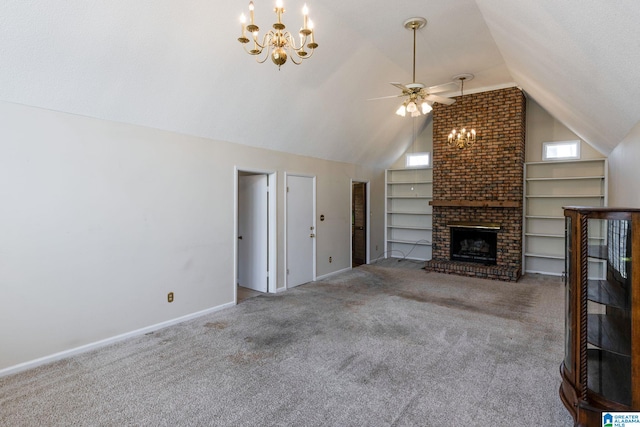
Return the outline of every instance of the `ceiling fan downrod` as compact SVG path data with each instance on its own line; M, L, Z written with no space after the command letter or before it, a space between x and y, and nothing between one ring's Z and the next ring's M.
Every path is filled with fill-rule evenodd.
M410 18L404 22L404 27L408 29L413 30L413 68L412 83L416 82L416 48L416 30L425 27L427 23L427 19L420 17L413 17L415 18Z

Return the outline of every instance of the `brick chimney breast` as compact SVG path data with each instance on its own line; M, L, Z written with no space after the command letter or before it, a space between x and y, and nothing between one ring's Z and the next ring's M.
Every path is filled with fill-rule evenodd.
M525 96L519 88L510 88L465 95L462 101L457 97L453 105L433 104L433 258L426 263L426 270L509 281L517 281L522 272L523 177L525 155L526 103ZM501 228L498 234L497 265L489 266L451 261L449 247L450 240L448 224L459 221L480 221L500 224ZM474 146L463 150L448 146L447 137L453 128L458 129L462 126L477 129L477 139Z

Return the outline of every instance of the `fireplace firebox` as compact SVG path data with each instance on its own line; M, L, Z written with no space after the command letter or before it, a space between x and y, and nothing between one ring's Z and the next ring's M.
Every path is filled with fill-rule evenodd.
M480 263L486 265L497 265L497 239L500 226L494 223L478 222L455 222L447 224L450 230L450 260L456 261Z

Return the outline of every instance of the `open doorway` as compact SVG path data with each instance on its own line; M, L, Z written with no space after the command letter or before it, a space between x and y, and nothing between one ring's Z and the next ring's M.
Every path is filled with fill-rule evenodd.
M368 243L368 182L362 182L352 181L351 213L352 231L351 254L353 268L368 262L368 255L367 251Z
M236 205L235 250L235 265L234 298L237 303L245 299L257 296L263 293L275 291L275 191L271 191L275 183L275 173L241 170L236 170Z

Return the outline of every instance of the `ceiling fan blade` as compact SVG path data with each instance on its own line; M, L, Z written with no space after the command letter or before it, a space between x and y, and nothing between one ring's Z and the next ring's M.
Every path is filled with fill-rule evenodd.
M390 82L390 84L404 91L409 89L404 85L400 83L396 82Z
M428 93L432 94L435 93L451 91L457 90L459 86L456 83L452 82L451 82L443 84L429 87L426 89Z
M396 95L380 97L372 98L366 100L368 101L377 100L393 98L396 98L406 96L403 94L399 95Z
M450 105L456 102L456 100L454 99L431 94L430 94L425 97L426 100L440 103L441 104Z

